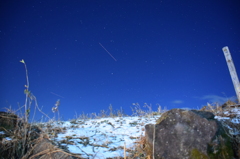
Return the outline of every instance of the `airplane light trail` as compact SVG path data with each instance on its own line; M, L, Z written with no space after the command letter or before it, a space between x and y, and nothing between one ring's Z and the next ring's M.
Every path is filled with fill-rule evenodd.
M64 98L64 97L59 95L52 92L49 93L51 93L62 98Z
M117 61L109 51L100 43L99 44L111 57L116 61Z

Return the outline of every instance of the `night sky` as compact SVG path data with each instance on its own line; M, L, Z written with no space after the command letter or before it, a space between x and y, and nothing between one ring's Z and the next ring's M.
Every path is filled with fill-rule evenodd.
M108 110L110 103L115 110L122 108L127 114L131 115L132 103L138 103L142 106L147 103L152 105L153 110L157 110L157 103L168 109L177 108L200 108L208 103L218 102L222 103L229 99L237 99L222 49L225 45L229 47L236 69L240 75L240 0L160 0L73 0L63 1L59 0L41 1L32 0L20 1L2 0L0 6L0 33L1 69L0 74L1 94L0 99L1 111L4 107L16 110L25 103L24 86L26 82L25 65L20 62L23 58L27 65L30 85L29 90L36 96L39 107L51 117L55 116L51 109L59 98L60 100L59 112L63 120L71 119L80 114L100 113L100 110ZM38 112L37 121L42 114Z

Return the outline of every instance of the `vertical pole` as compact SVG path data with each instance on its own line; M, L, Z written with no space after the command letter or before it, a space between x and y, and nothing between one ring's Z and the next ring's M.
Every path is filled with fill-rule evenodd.
M231 77L236 93L238 99L238 103L240 103L240 87L239 80L237 74L232 58L229 50L227 46L226 46L221 49L223 50L226 60L229 70Z

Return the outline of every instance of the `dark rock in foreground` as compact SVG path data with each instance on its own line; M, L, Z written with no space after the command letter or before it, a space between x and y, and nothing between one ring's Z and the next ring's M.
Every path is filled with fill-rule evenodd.
M157 120L156 125L152 124L145 125L145 133L147 144L153 149L154 147L154 155L155 159L206 159L212 158L215 159L219 159L224 158L228 159L233 158L233 151L230 139L226 134L220 122L214 119L214 115L212 113L208 112L193 110L172 109L164 114Z
M32 159L51 159L49 158L56 159L74 159L71 156L55 146L47 139L42 138L35 142L37 142L37 143L31 151L31 156L28 156L28 158L30 157Z
M17 123L17 119L18 119L17 115L14 115L16 114L6 112L0 111L0 131L11 130L15 129Z

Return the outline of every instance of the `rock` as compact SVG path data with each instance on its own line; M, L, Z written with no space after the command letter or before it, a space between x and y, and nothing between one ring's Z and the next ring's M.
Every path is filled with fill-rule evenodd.
M200 158L205 159L209 159L234 158L233 149L232 150L231 140L226 134L220 122L214 119L214 115L212 113L208 112L193 110L173 109L167 112L166 112L157 120L156 124L149 124L145 126L146 143L153 149L153 139L154 141L154 155L155 159L196 159Z
M29 156L26 158L37 159L51 159L49 158L56 159L73 159L70 154L67 153L53 145L49 140L44 138L41 138L37 140L36 143L30 153L32 155L27 155L24 157Z
M18 119L17 115L14 115L16 114L6 112L0 111L0 131L11 130L15 129L17 123L17 119Z

